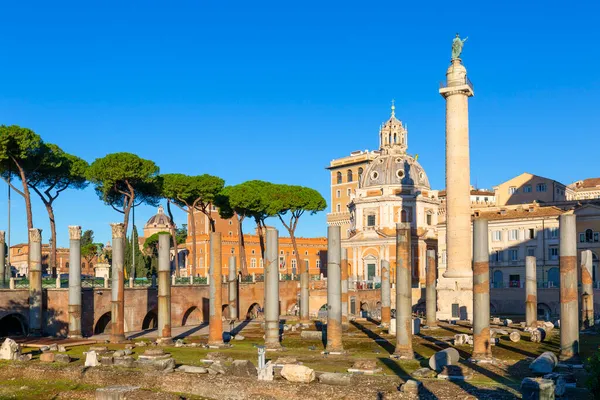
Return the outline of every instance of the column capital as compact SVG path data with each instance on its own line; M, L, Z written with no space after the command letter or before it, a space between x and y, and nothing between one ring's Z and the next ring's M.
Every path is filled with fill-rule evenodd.
M42 230L41 229L33 228L31 229L29 229L29 241L32 242L41 242L41 234Z
M113 238L120 239L125 237L124 223L111 223L112 235Z
M69 238L72 240L80 240L81 238L81 226L70 226L68 227L69 231Z

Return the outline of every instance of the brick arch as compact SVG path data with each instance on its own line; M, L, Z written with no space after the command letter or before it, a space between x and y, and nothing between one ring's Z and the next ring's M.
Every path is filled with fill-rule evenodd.
M16 312L3 314L5 315L0 318L0 337L17 336L25 336L28 331L28 320L23 314Z
M181 318L181 326L192 325L200 325L204 321L204 317L201 309L195 305L189 304L183 308L186 310Z
M105 333L110 333L111 327L111 313L110 311L102 314L94 323L94 335Z
M379 255L379 251L377 248L373 247L368 247L363 250L361 257L363 259L369 256L372 256L378 259L380 258Z

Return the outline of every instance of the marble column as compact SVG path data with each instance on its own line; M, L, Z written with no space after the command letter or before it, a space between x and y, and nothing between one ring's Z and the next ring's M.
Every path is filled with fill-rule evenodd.
M69 337L78 338L82 337L81 328L82 305L81 270L81 226L68 226L70 239L69 258L69 270L68 274L69 284L69 303L68 307L69 319Z
M33 228L29 230L29 314L29 332L31 336L42 336L42 331L43 300L42 283L41 236L42 230Z
M436 275L436 267L435 250L427 250L426 280L426 325L431 328L437 326L437 318L436 314L437 308Z
M396 332L396 345L394 354L402 358L409 359L413 359L414 355L412 345L412 296L411 273L411 229L409 223L397 223L396 226Z
M229 305L230 315L229 315L231 320L238 320L237 303L237 293L238 283L236 267L236 256L233 255L229 257L228 294Z
M348 312L348 256L348 252L347 248L342 248L341 259L341 282L342 314L342 325L343 331L349 327Z
M471 267L471 215L470 192L469 126L468 117L468 98L474 95L472 87L467 79L467 72L460 59L453 59L446 73L446 85L438 90L446 101L446 235L447 267L444 273L444 292L439 292L442 318L451 317L452 313L452 303L458 302L459 308L464 310L461 314L461 319L472 319L473 313L473 273Z
M170 246L171 234L163 232L158 234L158 326L157 330L159 339L164 343L172 342L171 321L171 283L170 276L171 272L170 263Z
M385 327L389 327L391 318L391 298L390 275L390 266L389 261L385 260L381 260L381 325Z
M278 232L275 228L268 227L266 231L265 270L264 282L265 284L265 345L267 349L280 349L281 345L279 339L279 320L280 316L279 303L279 284L278 255L279 251L278 246Z
M490 337L489 319L490 321L490 303L489 260L488 225L488 220L478 218L473 221L473 314L473 351L472 358L481 360L491 358L492 354Z
M301 271L300 276L300 303L299 307L300 315L300 323L309 323L310 319L309 314L309 282L310 278L309 273L309 266L308 261L306 261Z
M327 303L328 307L327 320L327 345L326 347L328 352L343 352L342 335L341 272L340 264L341 262L341 230L340 226L328 226L327 279Z
M7 271L10 271L10 266L7 267L5 264L5 260L6 256L5 251L5 232L0 230L0 288L5 288L7 281Z
M111 223L112 233L112 255L111 288L111 329L110 342L113 343L125 342L124 323L124 250L125 232L123 223Z
M212 346L219 346L223 345L222 310L222 259L221 232L210 232L210 263L209 272L210 278L209 289L210 293L209 312L209 333L208 344Z
M579 350L578 301L577 246L576 214L563 214L559 218L560 246L559 244L560 266L560 352L559 359L566 361L575 361L578 357Z
M581 282L582 298L581 305L582 303L581 318L581 328L584 329L594 326L594 305L593 298L594 300L593 283L593 262L591 250L586 250L581 252Z
M525 304L526 308L525 311L526 327L532 327L536 323L537 319L537 275L536 256L526 256L526 289L525 293L526 295Z

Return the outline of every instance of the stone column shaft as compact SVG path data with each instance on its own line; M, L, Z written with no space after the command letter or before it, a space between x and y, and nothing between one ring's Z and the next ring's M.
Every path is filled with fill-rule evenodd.
M391 318L391 298L390 275L390 266L389 261L385 260L381 260L381 324L384 326L389 327L390 322Z
M223 344L222 313L222 272L221 233L217 232L211 232L210 235L210 285L210 300L209 332L208 345L219 346Z
M412 346L412 296L411 273L411 229L409 223L397 223L396 226L396 328L396 346L394 354L403 358L413 359L414 357Z
M236 256L230 256L229 260L228 293L230 316L231 320L238 320L237 292L238 282L236 270Z
M473 334L473 359L483 359L491 357L492 353L491 347L489 323L490 315L490 296L489 273L489 255L488 232L488 221L485 219L475 219L473 222Z
M430 327L437 326L437 318L436 314L437 308L436 275L436 267L435 250L427 250L426 280L426 325Z
M279 285L278 256L279 252L278 247L278 231L273 228L267 228L266 235L266 247L265 256L266 256L264 281L265 283L265 345L267 349L277 349L281 348L279 340L279 320L280 316L279 303Z
M10 271L10 266L6 267L5 262L6 255L5 252L5 232L0 230L0 288L5 288L7 281L7 270Z
M43 302L42 283L41 241L41 229L30 229L29 232L29 293L29 333L33 336L41 336L42 332L42 317L43 313L42 306Z
M81 226L69 226L70 245L69 262L69 303L68 307L69 319L69 337L78 338L82 336L81 329L82 300L81 277L81 246L80 242L81 236Z
M536 323L537 319L537 277L536 256L526 256L526 303L525 301L526 308L526 326L531 327Z
M581 328L584 329L594 325L594 305L593 301L594 297L593 288L593 262L591 250L586 250L581 252L581 267L582 299Z
M328 306L327 323L327 351L332 352L339 352L343 350L342 337L342 327L341 272L340 263L341 265L341 230L340 226L328 226L327 279L327 302Z
M170 275L171 271L170 264L170 242L171 236L167 233L160 233L158 239L158 296L158 337L164 341L170 341L172 336L171 327L171 282Z
M559 249L560 261L560 352L559 358L562 360L574 360L578 357L579 349L578 303L577 249L576 244L577 235L576 226L576 216L573 214L564 214L559 217L560 241Z
M124 248L125 232L123 223L111 223L112 233L112 255L111 288L111 328L110 343L119 343L125 341L124 326Z
M308 323L310 321L309 312L309 282L310 278L309 273L309 265L307 260L304 266L301 271L300 276L300 303L299 307L300 315L300 322L304 323Z
M342 329L347 328L349 324L348 315L348 250L343 247L341 255L341 281L342 315Z

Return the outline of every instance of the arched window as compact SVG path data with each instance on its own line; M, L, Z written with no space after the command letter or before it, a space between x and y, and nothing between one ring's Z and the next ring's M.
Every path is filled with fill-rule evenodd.
M364 168L360 167L358 169L358 173L359 179L363 173L363 169Z
M83 270L84 269L86 268L86 264L84 261L81 266Z
M352 182L353 180L353 175L352 170L348 169L347 172L347 182Z
M388 143L390 143L391 145L392 137L391 132L388 136Z
M256 258L252 258L251 261L251 268L256 268Z
M592 242L593 240L593 231L590 229L585 230L586 242Z
M89 266L90 269L93 269L93 263L90 263Z
M394 134L394 144L398 143L397 142L397 136L395 132Z
M69 262L65 262L67 263L65 265L68 270L69 267Z
M342 174L341 172L337 172L337 184L341 184L342 182Z
M336 206L336 212L341 212L341 206L342 205L338 204Z

